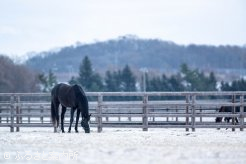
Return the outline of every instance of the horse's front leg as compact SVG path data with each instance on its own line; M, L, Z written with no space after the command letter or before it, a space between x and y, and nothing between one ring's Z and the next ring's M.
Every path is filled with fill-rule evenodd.
M239 122L237 116L235 119L237 125Z
M229 121L229 117L225 117L224 120L224 122L229 123L230 119Z
M69 129L68 130L69 134L71 132L71 128L74 118L74 113L75 109L73 108L71 108L70 122Z
M76 121L75 128L75 132L78 133L78 123L79 119L80 111L78 108L77 111Z
M61 127L62 133L65 133L64 128L64 118L66 110L66 107L62 106L61 120Z

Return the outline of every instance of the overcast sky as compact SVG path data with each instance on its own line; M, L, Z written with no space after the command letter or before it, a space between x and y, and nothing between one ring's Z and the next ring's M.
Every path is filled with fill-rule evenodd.
M0 0L0 53L12 56L19 56L32 51L38 52L74 44L77 42L88 43L110 39L129 34L137 35L140 38L156 38L186 45L192 43L198 44L221 45L238 45L242 46L246 44L246 0Z

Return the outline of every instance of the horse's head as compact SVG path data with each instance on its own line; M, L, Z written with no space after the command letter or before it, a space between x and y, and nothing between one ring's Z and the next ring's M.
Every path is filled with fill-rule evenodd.
M81 122L81 126L82 126L85 132L86 133L90 133L90 128L89 123L91 114L89 115L87 116L89 117L83 117Z

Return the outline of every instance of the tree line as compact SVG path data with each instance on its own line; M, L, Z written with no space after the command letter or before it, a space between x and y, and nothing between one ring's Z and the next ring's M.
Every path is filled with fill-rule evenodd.
M220 85L216 79L215 74L211 71L208 76L203 72L197 69L193 69L189 68L187 64L182 64L179 72L175 74L168 77L164 74L160 76L151 76L151 73L145 72L142 74L141 79L137 79L130 67L127 65L121 69L114 71L106 71L104 78L100 76L97 72L93 71L92 63L91 63L90 59L86 56L82 61L79 68L79 72L78 77L72 77L69 83L72 84L79 84L84 87L86 91L103 91L110 92L139 91L143 91L144 86L146 91L219 91L217 90L226 91L246 91L246 83L245 79L235 80L232 82L224 82L222 81Z
M186 64L182 64L179 72L170 76L163 74L160 76L154 75L146 71L141 73L141 78L137 77L132 70L129 65L125 65L122 69L106 71L104 76L94 71L92 64L88 56L85 56L80 64L77 77L72 77L68 83L73 84L79 84L87 91L121 92L130 91L132 92L137 91L204 91L246 91L246 81L243 79L235 80L231 82L218 82L213 72L208 75L197 69L192 69ZM58 83L55 75L50 69L47 74L34 71L24 65L15 64L12 60L4 56L0 56L0 93L15 92L50 92L54 85Z

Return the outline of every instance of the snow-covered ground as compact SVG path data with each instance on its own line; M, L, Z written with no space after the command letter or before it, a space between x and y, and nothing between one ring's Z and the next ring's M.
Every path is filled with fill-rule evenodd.
M81 128L79 133L54 133L52 128L21 128L21 132L10 133L8 128L0 128L0 163L35 163L59 163L102 164L127 164L136 163L145 164L166 163L219 163L246 164L246 130L242 132L237 129L233 133L230 128L227 130L223 129L219 130L213 129L198 129L194 132L186 132L185 129L151 129L147 132L144 132L139 129L108 129L104 128L102 133L97 133L95 127L90 134L85 134Z

